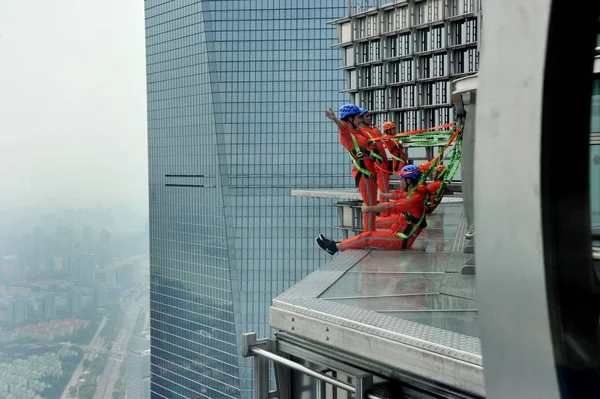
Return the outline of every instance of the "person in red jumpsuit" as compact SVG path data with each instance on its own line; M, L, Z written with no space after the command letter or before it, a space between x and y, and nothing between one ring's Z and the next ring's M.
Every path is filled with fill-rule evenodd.
M360 127L362 120L359 107L353 104L346 104L341 107L339 111L339 120L331 108L325 112L326 117L333 121L338 127L340 135L340 142L345 149L349 152L354 166L352 172L352 176L355 180L355 184L359 189L364 204L371 206L377 204L377 196L376 167L371 154L373 146L368 137L364 133L360 131ZM375 231L375 226L376 212L364 212L363 217L363 229L366 231Z
M338 242L329 239L321 234L315 239L320 248L332 255L340 251L351 249L362 249L368 247L391 250L398 250L410 248L420 233L426 226L424 200L417 190L413 190L422 176L418 166L408 165L403 168L400 181L403 190L408 193L405 198L399 200L373 206L363 205L363 211L377 211L387 208L401 213L390 229L379 231L366 231L354 237Z
M376 218L376 229L390 229L402 216L402 211L395 208L392 208L389 216L382 216ZM422 183L417 185L414 191L423 200L425 207L428 193L426 184ZM403 200L408 194L407 192L400 190L396 190L393 194L392 200L397 202Z
M400 140L387 140L386 144L391 155L392 160L389 161L389 170L396 172L400 171L404 166L408 165L408 160L405 152ZM393 136L397 134L396 130L396 126L393 121L389 121L384 123L383 128L385 136Z
M444 188L439 189L443 183L446 167L445 165L438 165L435 170L433 177L434 180L431 184L427 185L427 189L426 212L427 214L431 214L440 204L444 194Z
M382 203L387 202L387 198L381 194L389 193L390 189L389 182L390 178L390 174L388 171L388 158L386 152L386 145L382 141L374 142L374 149L373 160L377 163L376 178L380 196L379 197L379 202ZM376 127L372 126L372 118L368 110L360 108L360 112L361 122L360 131L366 135L370 140L381 137L380 130ZM381 214L385 217L390 215L389 209L384 209Z
M392 210L389 216L383 216L376 218L376 229L389 229L393 224L397 223L399 216L402 213L392 209ZM415 188L411 190L416 192L425 202L428 197L427 185L423 182L417 183ZM401 189L383 195L389 199L394 200L400 200L406 197L410 193ZM410 165L410 168L406 168L409 170L422 170L422 168L418 168L414 165Z

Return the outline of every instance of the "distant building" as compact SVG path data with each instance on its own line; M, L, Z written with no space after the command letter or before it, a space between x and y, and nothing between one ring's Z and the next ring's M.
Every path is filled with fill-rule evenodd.
M124 262L121 261L110 265L105 269L105 282L108 287L117 287L123 289L130 289L133 285L133 264Z
M117 287L119 278L118 273L118 269L114 266L112 265L105 268L105 278L104 283L105 283L107 287Z
M27 280L28 276L27 263L26 265L25 258L21 256L17 256L16 276L14 277L18 280Z
M150 398L151 396L151 381L150 376L143 378L142 383L142 398Z
M99 232L98 251L100 258L101 264L102 266L106 265L110 257L112 249L112 242L111 233L108 229L104 228Z
M25 322L28 318L28 309L29 309L27 297L23 296L15 297L9 299L9 306L10 322L15 325Z
M137 351L150 350L150 334L146 332L147 333L142 333L131 337L129 343L131 351L135 352Z
M129 352L127 359L127 376L126 383L127 399L150 399L150 349L141 351Z
M79 313L82 309L83 300L83 296L81 292L73 292L68 295L67 305L68 303L68 310L70 314L74 314Z
M8 256L0 256L0 280L5 281L11 279L18 279L18 272L17 274L18 266L18 257L14 255Z
M291 198L290 190L353 187L348 157L339 145L335 127L322 115L324 110L347 103L349 95L336 92L345 85L345 71L333 69L341 64L338 52L328 48L337 41L336 30L326 23L344 14L348 2L338 0L298 1L190 1L145 1L146 18L149 173L149 216L152 300L157 309L168 309L169 314L154 312L152 351L162 355L153 357L152 391L154 397L217 398L250 399L253 391L252 360L239 357L242 332L253 331L260 337L271 335L267 314L273 298L324 264L327 259L312 240L317 233L337 223L337 214L322 201ZM215 337L200 337L189 327L198 322Z
M71 280L75 282L90 282L94 280L94 256L90 254L77 254L66 257L63 261L63 269L68 275Z
M107 288L104 284L100 284L95 287L94 292L94 303L96 307L105 307L108 303L108 293Z
M44 293L43 297L41 302L40 311L42 318L47 319L56 318L56 296L52 293Z
M82 249L86 252L92 252L93 248L93 230L91 226L87 225L83 228L82 235Z
M145 278L144 276L145 272L148 268L148 259L142 257L135 259L132 269L132 282L135 286L143 283Z
M120 286L124 289L129 289L133 287L133 265L131 264L126 264L121 267L121 275Z

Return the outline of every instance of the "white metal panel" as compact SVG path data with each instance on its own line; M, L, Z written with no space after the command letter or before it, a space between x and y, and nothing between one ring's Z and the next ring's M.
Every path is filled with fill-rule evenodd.
M398 37L398 55L407 55L411 53L412 51L412 46L411 35L409 34L403 34Z
M444 4L444 2L440 0L427 0L428 2L428 7L430 10L427 20L430 22L438 21L442 20Z
M457 4L456 11L457 15L463 15L465 12L464 1L462 0L454 0Z
M379 33L380 26L379 21L377 17L377 15L375 15L368 17L369 19L369 24L371 28L370 33L370 35L375 35Z
M345 66L351 66L355 64L355 48L353 47L349 47L345 49Z
M479 75L475 149L475 214L477 237L477 283L486 390L488 398L559 398L549 320L543 251L540 189L541 163L541 115L546 43L551 0L505 0L486 3L486 17L483 44L482 63ZM494 182L495 189L490 190L489 182Z
M349 42L352 40L352 26L351 22L348 22L341 25L341 41L342 43Z
M477 11L477 4L476 0L467 0L468 2L468 13L472 13Z
M388 32L393 31L395 28L395 14L394 10L390 10L390 11L385 12L384 17L383 31Z
M363 17L362 18L358 18L355 22L356 26L355 38L360 38L365 37L366 33L366 19L367 18Z
M396 9L396 27L397 29L401 29L410 28L409 7L405 6L406 7L401 7Z
M350 89L355 90L357 89L358 84L357 75L357 71L354 69L349 72L349 85Z

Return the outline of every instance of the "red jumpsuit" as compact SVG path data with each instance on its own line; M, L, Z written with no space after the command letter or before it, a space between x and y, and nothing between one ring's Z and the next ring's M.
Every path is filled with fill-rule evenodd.
M429 214L433 212L439 205L443 196L443 188L440 194L440 198L436 200L436 196L441 185L443 181L437 180L427 186L428 194L426 204L426 213Z
M392 140L386 142L389 152L395 157L393 160L392 161L390 166L392 171L397 172L401 171L404 166L408 165L408 160L406 155L401 145L398 141ZM399 158L402 161L398 161L396 158Z
M379 166L376 171L377 183L380 192L389 193L389 186L390 174L385 172L388 168L387 156L385 151L386 145L384 145L382 141L376 141L375 146L378 155L384 160L374 160ZM381 135L377 127L365 127L361 128L361 132L371 139L380 137ZM390 216L389 210L386 209L380 213L384 216ZM383 203L388 201L386 198L380 197L378 202Z
M397 211L393 207L389 216L380 217L376 219L376 229L390 229L393 224L397 223L402 216L402 211ZM428 194L427 187L425 183L421 183L416 186L415 192L423 200L424 204ZM402 190L396 190L392 192L395 196L394 200L398 201L405 199L408 193Z
M344 127L338 127L340 135L340 142L351 155L356 152L353 136L363 155L357 160L361 167L373 174L371 178L361 172L354 166L352 172L352 176L355 180L356 184L359 188L364 204L371 206L377 205L377 185L375 180L376 168L373 161L370 157L370 151L368 150L371 146L368 136L352 128L348 123L344 122ZM375 231L375 226L376 212L365 212L363 216L363 227L365 231Z
M368 247L373 247L383 249L396 250L407 249L411 247L415 239L426 226L426 222L424 219L418 227L417 225L425 212L423 199L418 192L415 192L406 198L396 201L389 202L383 205L395 212L402 212L402 215L398 215L396 221L389 230L364 232L354 237L344 240L338 244L339 250L344 251L350 249L362 249Z

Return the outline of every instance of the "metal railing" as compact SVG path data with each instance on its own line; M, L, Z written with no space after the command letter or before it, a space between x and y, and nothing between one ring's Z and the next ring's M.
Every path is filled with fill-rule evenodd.
M265 399L269 398L288 399L287 393L291 386L284 386L290 383L290 378L283 378L281 367L299 372L314 378L321 382L325 383L355 395L356 399L387 399L368 392L371 389L373 380L372 375L368 374L353 376L354 385L344 382L320 372L314 370L277 354L264 348L274 347L274 341L265 339L258 340L255 333L242 334L243 341L242 344L242 357L255 357L255 368L254 372L255 376L255 399ZM268 360L274 362L277 391L268 391Z

